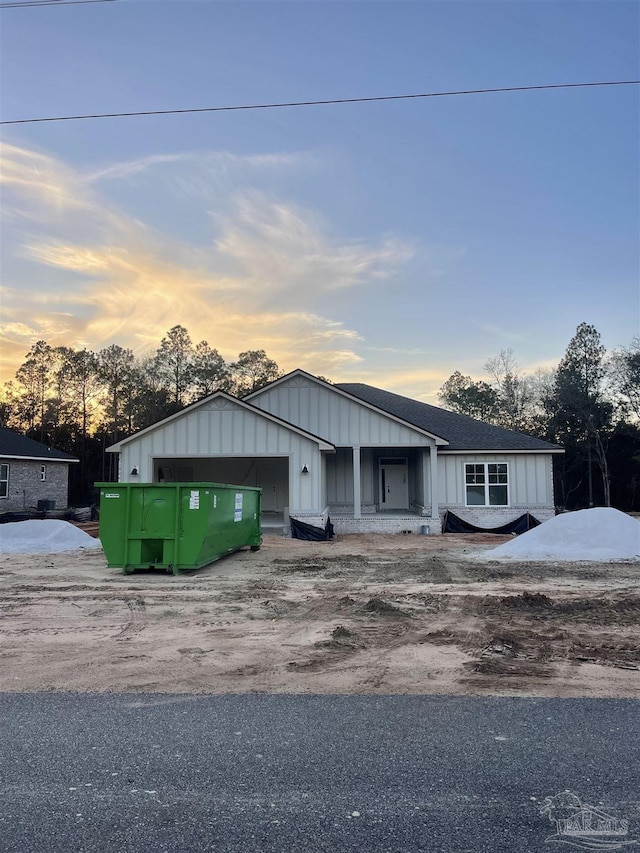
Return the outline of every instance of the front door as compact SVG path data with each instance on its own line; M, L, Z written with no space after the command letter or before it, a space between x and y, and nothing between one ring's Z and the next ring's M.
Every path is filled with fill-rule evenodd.
M380 508L389 510L408 509L408 466L406 458L380 459Z

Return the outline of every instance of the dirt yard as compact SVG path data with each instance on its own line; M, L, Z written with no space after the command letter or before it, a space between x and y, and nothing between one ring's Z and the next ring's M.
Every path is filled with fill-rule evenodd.
M0 625L0 689L7 691L155 691L201 693L250 692L409 694L490 694L577 697L640 697L640 563L510 564L478 560L472 556L509 538L485 535L435 536L353 536L317 544L267 536L260 552L241 551L195 573L172 577L160 572L142 572L127 576L107 567L102 551L41 555L0 555L2 618Z

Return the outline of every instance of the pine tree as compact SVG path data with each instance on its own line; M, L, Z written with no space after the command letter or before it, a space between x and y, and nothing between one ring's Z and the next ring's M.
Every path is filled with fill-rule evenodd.
M557 434L562 443L573 445L584 450L587 462L588 492L589 507L594 505L592 470L592 462L594 454L601 472L605 505L610 506L610 480L607 457L607 437L611 426L612 404L604 398L603 383L606 373L605 356L606 350L595 327L581 322L570 342L557 370L553 397L554 419Z

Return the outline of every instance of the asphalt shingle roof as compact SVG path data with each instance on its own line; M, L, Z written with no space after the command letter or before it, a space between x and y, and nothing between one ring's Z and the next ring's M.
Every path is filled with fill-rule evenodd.
M448 441L449 445L440 449L445 452L449 450L490 451L548 451L562 449L556 445L534 437L487 423L362 383L336 383L335 387L409 423Z
M0 428L0 457L4 458L11 457L25 457L56 461L77 461L74 457L62 451L51 448L44 444L26 437L6 428Z

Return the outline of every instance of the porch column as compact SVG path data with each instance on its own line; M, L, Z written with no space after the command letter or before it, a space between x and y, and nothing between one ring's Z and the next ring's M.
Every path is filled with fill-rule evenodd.
M353 446L353 481L354 503L354 518L358 519L362 517L361 514L361 469L360 446Z
M431 498L431 518L439 518L438 482L437 447L434 443L430 448L430 476Z
M427 500L431 501L430 474L430 447L428 452L425 446L421 451L421 455L420 459L421 463L422 491L421 503L425 508L425 513L426 515Z

